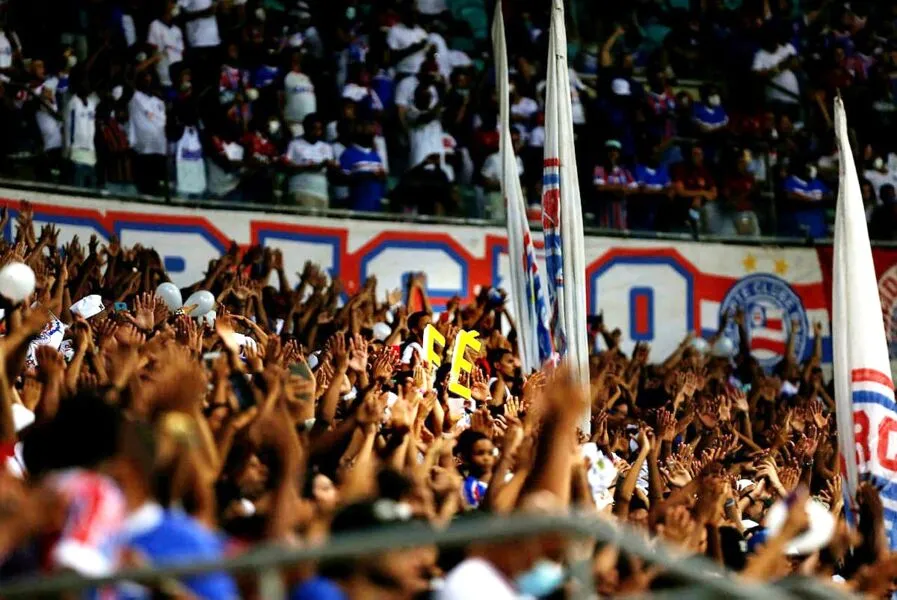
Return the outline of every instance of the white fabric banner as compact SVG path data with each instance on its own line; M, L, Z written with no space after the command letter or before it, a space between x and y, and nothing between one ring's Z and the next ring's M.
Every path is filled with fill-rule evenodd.
M578 177L575 154L567 55L567 46L563 0L553 0L547 66L547 75L543 177L543 220L550 299L552 305L554 341L560 355L565 357L586 391L589 385L587 328L586 316L586 281L583 226ZM585 415L583 425L584 432L589 430L589 416Z
M845 111L841 98L835 100L835 122L840 158L840 180L835 227L833 273L833 341L835 392L839 440L846 483L845 490L850 498L854 498L859 476L869 478L880 488L885 511L885 520L892 550L897 540L893 526L897 513L897 461L895 457L896 446L890 447L890 439L897 430L897 410L890 373L890 364L876 276L859 183L849 141Z

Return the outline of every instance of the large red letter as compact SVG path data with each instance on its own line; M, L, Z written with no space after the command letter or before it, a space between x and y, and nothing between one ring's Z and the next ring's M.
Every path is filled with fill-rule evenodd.
M877 458L880 465L884 468L891 471L897 471L897 458L893 454L888 452L889 441L889 437L892 432L897 432L897 421L887 415L883 420L879 427L877 449Z
M858 465L865 465L872 457L869 448L868 436L869 434L869 419L865 411L859 410L854 411L855 437L855 442L857 450L857 455L856 459Z

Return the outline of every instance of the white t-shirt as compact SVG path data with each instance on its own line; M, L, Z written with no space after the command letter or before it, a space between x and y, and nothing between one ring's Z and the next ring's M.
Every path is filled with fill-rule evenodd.
M408 108L413 105L415 91L419 83L417 76L412 75L401 80L396 88L395 97L395 102L398 107Z
M416 7L419 13L423 15L439 15L447 10L446 0L415 0Z
M410 158L409 169L422 163L429 155L436 154L442 156L443 150L443 131L441 122L439 118L434 118L428 121L415 122L423 112L413 105L413 95L412 103L408 108L408 115L410 146ZM438 94L434 87L429 88L431 98L429 109L433 108L439 103Z
M435 57L439 71L443 78L448 81L454 67L454 57L442 35L432 32L428 34L428 42L435 47Z
M13 47L5 32L0 31L0 68L8 68L12 66L13 56Z
M184 42L182 30L175 24L168 26L162 21L157 19L150 24L147 40L149 44L155 46L161 57L156 66L160 83L164 86L172 86L169 69L171 65L182 61L184 52Z
M443 586L436 594L436 600L467 600L481 598L487 598L491 600L517 600L523 597L515 591L508 580L503 576L488 562L480 558L468 558L460 563L448 573L444 581Z
M65 147L72 162L92 166L96 164L96 152L94 139L96 130L96 111L99 101L97 95L93 94L87 97L86 102L76 95L72 96L66 108L64 130L66 134L65 139Z
M394 51L401 51L428 38L428 33L419 25L409 29L405 24L399 23L389 28L387 36L387 43L390 49ZM414 53L407 56L398 62L395 66L396 72L406 74L414 74L418 73L421 65L424 61L426 57L426 47L423 48Z
M284 114L286 121L291 122L301 123L306 116L317 111L317 104L314 85L306 74L291 72L286 75L284 81L285 101Z
M213 15L191 20L187 22L186 27L187 38L191 47L214 47L220 45L221 41L218 28L216 15ZM205 10L212 6L214 0L178 0L178 4L184 12L188 14Z
M348 198L350 194L350 190L348 186L331 184L330 189L330 196L336 200L344 200ZM343 152L344 152L346 148L341 142L337 141L331 144L334 160L339 161Z
M586 87L579 77L576 71L572 68L568 68L569 82L571 94L571 103L572 121L574 125L582 125L586 123L585 110L580 95L580 91L584 90Z
M127 47L131 47L137 42L136 27L132 15L128 14L123 14L121 17L121 26Z
M766 86L766 100L795 104L799 103L800 87L796 76L789 68L772 77L771 82L795 95L795 98L773 86ZM777 66L785 60L797 54L796 50L791 43L781 45L772 53L762 49L758 50L754 56L752 70L757 72L768 70Z
M897 174L889 170L884 173L874 169L868 169L862 174L872 185L875 192L877 201L879 201L880 191L882 186L888 184L895 186L897 189Z
M371 109L377 111L382 111L384 107L381 100L378 95L373 89L353 83L347 83L343 89L342 94L343 98L352 100L353 102L360 103L368 97L370 97L370 101Z
M139 154L166 154L167 147L166 130L166 109L164 101L157 97L136 90L129 104L129 116L128 139L133 150Z
M484 178L501 181L502 165L500 152L496 152L487 157L481 169L481 174ZM524 171L523 162L520 156L516 157L518 172L518 176L522 176Z
M175 156L175 163L177 191L184 194L203 194L206 189L206 177L203 150L198 131L194 126L186 126L181 139L176 143Z
M312 144L302 138L298 138L291 141L284 156L290 164L297 166L304 166L334 160L333 148L327 142L320 140ZM327 166L325 165L314 171L305 171L292 176L289 181L289 191L294 192L300 192L323 198L328 198L328 189Z
M42 105L38 109L35 115L36 122L41 132L44 150L61 148L63 144L62 135L62 123ZM54 110L58 112L58 104L56 96L58 81L55 77L50 77L32 91Z
M510 106L510 112L514 117L523 118L530 121L539 110L538 102L531 98L521 96L516 103Z
M570 88L572 120L573 124L578 125L585 124L586 120L585 115L585 111L579 92L587 88L574 69L571 66L568 70L568 79ZM544 104L546 100L545 92L547 85L547 80L542 80L537 84L536 91L540 104L544 109Z

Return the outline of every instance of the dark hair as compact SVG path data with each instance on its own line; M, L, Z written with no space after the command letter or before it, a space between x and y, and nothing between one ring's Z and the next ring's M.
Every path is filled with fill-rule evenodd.
M308 114L303 120L303 124L304 134L306 134L311 128L314 123L324 123L318 113L313 112Z
M511 351L505 348L495 348L490 350L487 355L487 359L490 366L497 363L507 354L511 354Z
M465 462L469 462L472 456L473 449L477 442L490 439L485 434L471 429L465 429L458 437L455 449L455 453L461 457Z
M425 317L430 317L429 313L426 311L418 311L411 314L408 318L408 323L409 329L413 330L418 328L421 320Z
M92 468L115 455L117 451L123 426L123 417L118 407L108 404L95 391L82 391L61 404L59 410L53 419L32 427L23 439L23 457L27 470L32 476L39 477L54 471L72 468Z

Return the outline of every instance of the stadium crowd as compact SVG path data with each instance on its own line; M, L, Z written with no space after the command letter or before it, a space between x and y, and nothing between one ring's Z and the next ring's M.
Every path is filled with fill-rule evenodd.
M406 290L381 290L372 278L352 292L308 262L292 287L279 249L237 246L210 264L204 278L180 291L169 282L158 253L152 248L74 239L62 245L52 224L35 231L27 203L17 213L14 239L1 241L0 264L26 263L37 278L33 294L17 305L4 297L0 346L0 447L6 465L0 470L0 585L18 577L70 571L97 577L126 566L189 563L238 555L266 542L292 547L326 543L327 537L409 522L431 528L488 514L562 514L574 507L585 517L629 525L688 554L703 555L750 580L792 584L806 580L885 598L894 588L897 560L889 552L882 500L873 484L863 483L851 505L855 528L845 522L831 387L822 379L820 335L810 358L802 363L789 350L773 372L765 372L749 354L741 311L722 319L718 335L709 340L688 336L671 356L653 356L647 343L623 352L619 333L597 316L590 320L590 394L573 384L564 365L522 373L515 346L516 334L501 291L485 290L470 302L454 299L438 314L429 305L424 274L411 277ZM480 543L449 552L426 546L284 570L290 598L300 600L440 598L447 600L566 597L570 580L569 543L555 536ZM674 589L679 580L610 544L583 543L573 556L590 564L600 597ZM259 598L254 579L216 573L143 587L132 584L97 591L104 597ZM450 350L460 329L477 331L483 346L464 353L473 368L458 381L472 391L469 401L449 390ZM431 324L446 338L441 368L423 360L424 330ZM720 334L732 325L741 331L738 344ZM580 428L585 410L591 414L589 435ZM0 286L8 290L11 279L2 271Z
M504 219L497 148L497 105L488 30L491 6L483 0L322 1L224 0L10 0L0 3L0 107L2 172L12 176L62 182L122 195L137 193L382 211ZM642 0L597 10L589 2L570 3L571 95L584 212L588 225L619 229L755 236L759 233L822 237L828 234L837 169L829 107L838 90L845 97L861 152L865 197L874 238L892 240L897 232L895 131L897 56L897 2L816 0ZM504 6L512 71L512 119L525 193L535 207L540 197L549 2L524 0Z

